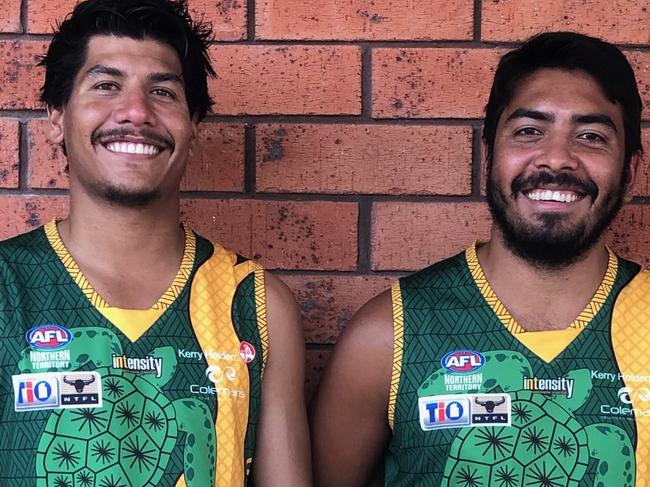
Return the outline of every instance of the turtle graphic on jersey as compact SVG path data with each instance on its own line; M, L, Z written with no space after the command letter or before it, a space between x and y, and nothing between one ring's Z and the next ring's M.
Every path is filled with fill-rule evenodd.
M590 396L592 389L590 371L586 369L573 370L565 376L575 384L571 395L541 393L522 390L524 377L533 377L531 364L521 353L510 351L493 351L485 353L486 362L482 368L483 382L479 389L467 392L509 394L511 398L511 426L479 426L459 428L450 448L441 485L445 487L486 487L490 486L509 487L538 486L571 487L578 486L586 473L591 458L597 461L594 484L603 487L633 487L635 482L635 465L634 450L628 435L619 427L604 423L581 425L574 414ZM440 368L429 377L418 390L419 398L445 394L445 369ZM487 406L494 410L496 403L490 402Z
M101 376L103 391L103 407L60 409L52 412L39 439L36 458L37 487L82 487L99 486L156 487L165 472L172 451L179 441L179 434L184 432L184 481L188 487L213 485L216 449L213 418L207 405L199 400L187 398L170 401L161 389L175 374L177 363L176 354L172 347L155 348L150 355L156 358L162 358L164 366L160 377L155 374L140 374L111 368L113 354L122 355L122 347L114 333L104 328L85 327L74 329L74 340L70 345L72 369L80 369L92 362ZM20 365L22 373L30 373L29 351L25 350ZM194 468L195 462L201 462L211 466ZM90 358L89 351L97 351Z

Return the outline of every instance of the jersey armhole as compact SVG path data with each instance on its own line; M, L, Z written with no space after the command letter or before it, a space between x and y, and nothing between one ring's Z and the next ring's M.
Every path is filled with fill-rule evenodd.
M404 322L403 315L403 306L401 293L401 289L399 281L395 281L391 288L392 313L393 329L393 350L391 380L388 407L388 423L391 430L394 434L395 413L396 403L400 380L402 364L403 354Z
M262 351L262 359L261 378L263 378L264 372L268 361L269 349L269 337L267 321L266 304L266 299L264 269L259 265L255 263L254 276L254 280L255 298L257 314L257 321L258 329Z

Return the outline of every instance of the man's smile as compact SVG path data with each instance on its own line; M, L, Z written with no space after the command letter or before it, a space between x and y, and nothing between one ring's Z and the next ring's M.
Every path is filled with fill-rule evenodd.
M559 189L551 189L538 188L522 193L529 199L535 201L545 201L565 203L572 203L585 197L585 193L579 193L571 190Z
M119 153L143 155L156 155L163 150L157 146L145 143L139 143L119 141L116 141L105 144L101 144L109 151Z

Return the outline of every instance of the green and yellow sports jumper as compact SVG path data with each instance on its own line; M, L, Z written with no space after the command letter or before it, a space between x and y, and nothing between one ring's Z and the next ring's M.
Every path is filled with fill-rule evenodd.
M396 282L392 289L394 332L394 356L388 416L393 435L386 456L385 486L536 487L583 486L616 487L650 486L650 273L610 253L607 271L591 302L566 330L527 332L512 317L490 287L479 264L474 246L464 252Z
M83 487L244 486L251 466L261 398L261 381L268 352L263 269L256 264L186 230L185 250L179 272L160 300L149 311L112 308L92 288L60 240L55 221L48 225L0 244L0 485L16 487Z

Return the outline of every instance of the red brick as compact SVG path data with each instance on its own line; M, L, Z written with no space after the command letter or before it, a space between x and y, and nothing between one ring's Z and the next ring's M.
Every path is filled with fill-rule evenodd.
M608 236L612 249L622 256L633 260L641 264L646 268L650 267L650 207L645 205L628 205L623 208L613 224Z
M189 4L191 16L197 20L202 18L212 24L215 39L221 41L246 39L246 0L194 0L190 0ZM73 0L62 0L55 2L44 0L28 0L28 33L52 33L56 21L62 21L68 13L72 11L77 1ZM19 4L20 0L11 0Z
M11 120L0 120L0 188L17 188L19 184L19 122Z
M472 130L468 127L340 125L281 125L271 124L257 127L257 187L259 191L278 192L414 194L470 194L471 188Z
M190 12L193 18L197 20L202 19L212 24L215 39L220 41L237 40L246 39L247 29L247 21L246 0L219 0L215 2L214 0L189 0Z
M632 2L628 0L547 0L543 2L536 0L501 1L494 0L482 2L482 36L485 41L514 41L523 40L542 31L575 31L603 38L611 42L639 44L650 43L650 31L647 27L650 23L650 10L646 2Z
M39 93L44 77L44 69L36 66L39 61L39 57L45 53L46 43L39 41L0 41L0 56L2 63L0 70L0 109L10 109L8 110L42 108L42 104L38 101Z
M483 110L488 98L494 71L498 62L499 51L484 49L429 48L396 49L382 48L374 50L372 55L373 75L373 117L378 118L434 118L439 117L478 118L483 117Z
M635 196L650 196L650 129L646 129L642 130L642 143L645 150L644 158L640 161L639 168L637 172L636 181L634 187L634 192Z
M346 0L334 2L306 2L302 0L258 0L256 11L256 36L261 39L353 40L471 40L473 31L473 2L469 0L461 0L454 2L435 2L435 6L430 2L403 2L392 0Z
M259 260L269 268L292 269L350 270L356 269L357 247L357 229L358 211L356 203L309 201L211 200L193 200L182 201L182 218L201 234L218 241L241 254Z
M219 45L212 50L212 56L218 77L210 82L210 90L216 102L214 108L215 113L228 115L253 114L359 114L361 109L360 49L353 46L277 46Z
M402 202L374 203L372 221L372 270L415 270L460 252L477 239L484 240L488 238L491 220L487 206L482 203L424 203Z
M199 125L199 139L188 164L181 188L182 190L193 191L203 190L208 191L243 191L244 187L244 126L223 124L211 122L205 122Z
M299 305L305 329L305 338L308 343L323 344L335 343L339 334L347 324L355 312L367 301L384 290L389 288L394 277L374 275L370 276L321 276L313 275L281 275L282 280L288 284L294 293Z
M28 0L27 23L27 31L30 33L44 33L51 34L56 26L57 21L62 22L67 14L72 11L77 1L75 0L61 0L54 2L46 0Z
M625 54L628 58L634 69L639 91L643 104L642 118L645 120L650 120L650 53L646 52L630 51L626 51Z
M67 160L58 144L53 144L48 141L49 128L49 124L47 120L30 120L27 125L28 135L28 152L29 156L28 173L28 183L31 188L68 188L69 181L65 169L67 164Z
M309 402L313 396L315 392L321 376L331 353L329 349L308 349L306 352L305 387L305 397L307 402Z
M2 9L0 9L0 32L13 33L17 33L22 32L22 28L20 18L21 0L4 0L2 4Z
M17 234L31 230L41 225L46 223L55 217L66 217L68 209L68 201L67 197L59 196L24 196L4 195L0 197L0 212L3 216L0 226L0 239L5 239Z

